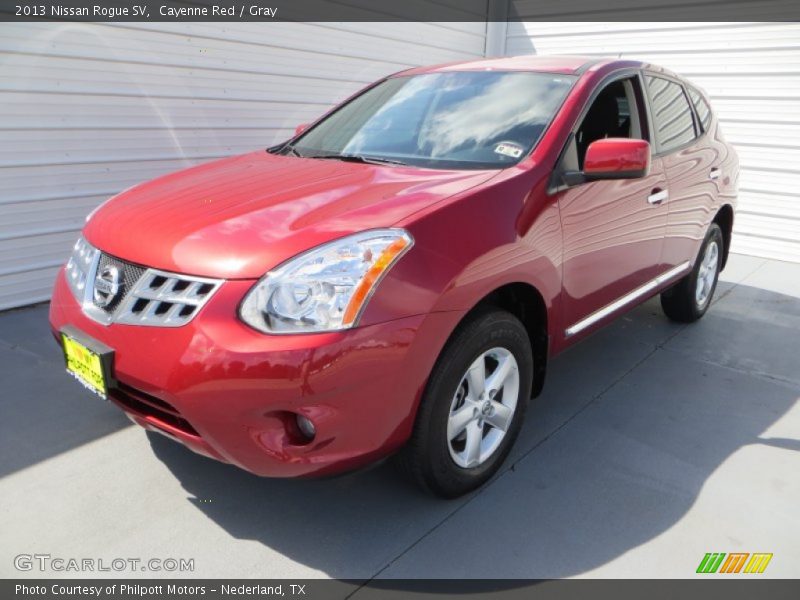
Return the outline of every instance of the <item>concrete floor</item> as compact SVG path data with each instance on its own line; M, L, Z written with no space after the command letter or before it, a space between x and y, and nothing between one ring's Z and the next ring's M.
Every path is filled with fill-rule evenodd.
M346 578L447 577L545 578L562 577L692 577L705 552L774 552L764 577L799 577L800 568L800 265L733 255L709 314L699 323L684 327L668 322L653 299L552 362L545 393L532 404L526 425L503 472L481 491L456 501L441 501L419 493L385 463L362 473L321 481L266 480L201 457L164 438L132 426L117 409L90 396L64 373L61 357L48 332L45 306L0 314L0 577L42 576L14 570L12 558L19 553L46 553L63 558L194 558L196 577L323 577Z

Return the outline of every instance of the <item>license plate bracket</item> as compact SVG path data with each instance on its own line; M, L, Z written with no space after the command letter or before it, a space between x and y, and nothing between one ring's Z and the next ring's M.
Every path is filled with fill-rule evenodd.
M104 399L108 399L108 390L115 384L112 374L114 350L71 326L66 326L60 330L61 342L67 372L92 392Z

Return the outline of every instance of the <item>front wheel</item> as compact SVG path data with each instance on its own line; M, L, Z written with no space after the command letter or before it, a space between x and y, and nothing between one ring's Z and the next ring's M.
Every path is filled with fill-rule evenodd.
M531 391L533 367L532 351L527 331L517 318L505 311L491 310L472 317L458 328L443 351L433 370L421 402L411 439L398 457L401 465L423 488L443 497L456 497L480 486L498 470L518 435Z
M693 322L701 318L705 313L710 305L715 291L722 262L724 247L724 241L721 229L716 223L712 223L701 248L692 271L670 288L661 294L661 307L669 319L680 322Z

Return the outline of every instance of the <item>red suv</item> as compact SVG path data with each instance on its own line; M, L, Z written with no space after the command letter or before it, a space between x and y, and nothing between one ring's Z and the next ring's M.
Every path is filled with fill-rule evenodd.
M180 441L192 450L265 476L288 477L328 474L352 469L396 452L401 465L424 487L442 496L456 496L481 485L499 468L519 432L528 400L541 392L548 359L656 293L668 318L684 322L698 320L709 306L730 246L739 163L703 93L671 72L643 62L572 57L518 57L406 70L369 86L284 143L265 150L201 165L127 189L91 214L69 261L56 280L49 318L71 374L90 389L118 404L136 423Z

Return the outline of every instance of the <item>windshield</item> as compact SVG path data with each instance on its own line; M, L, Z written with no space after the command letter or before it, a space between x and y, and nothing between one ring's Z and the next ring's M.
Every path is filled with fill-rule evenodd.
M526 72L483 72L438 73L395 77L383 81L340 108L280 151L305 157L326 158L355 158L378 162L399 163L435 168L473 169L504 168L516 163L534 147L564 100L575 79L571 76Z

